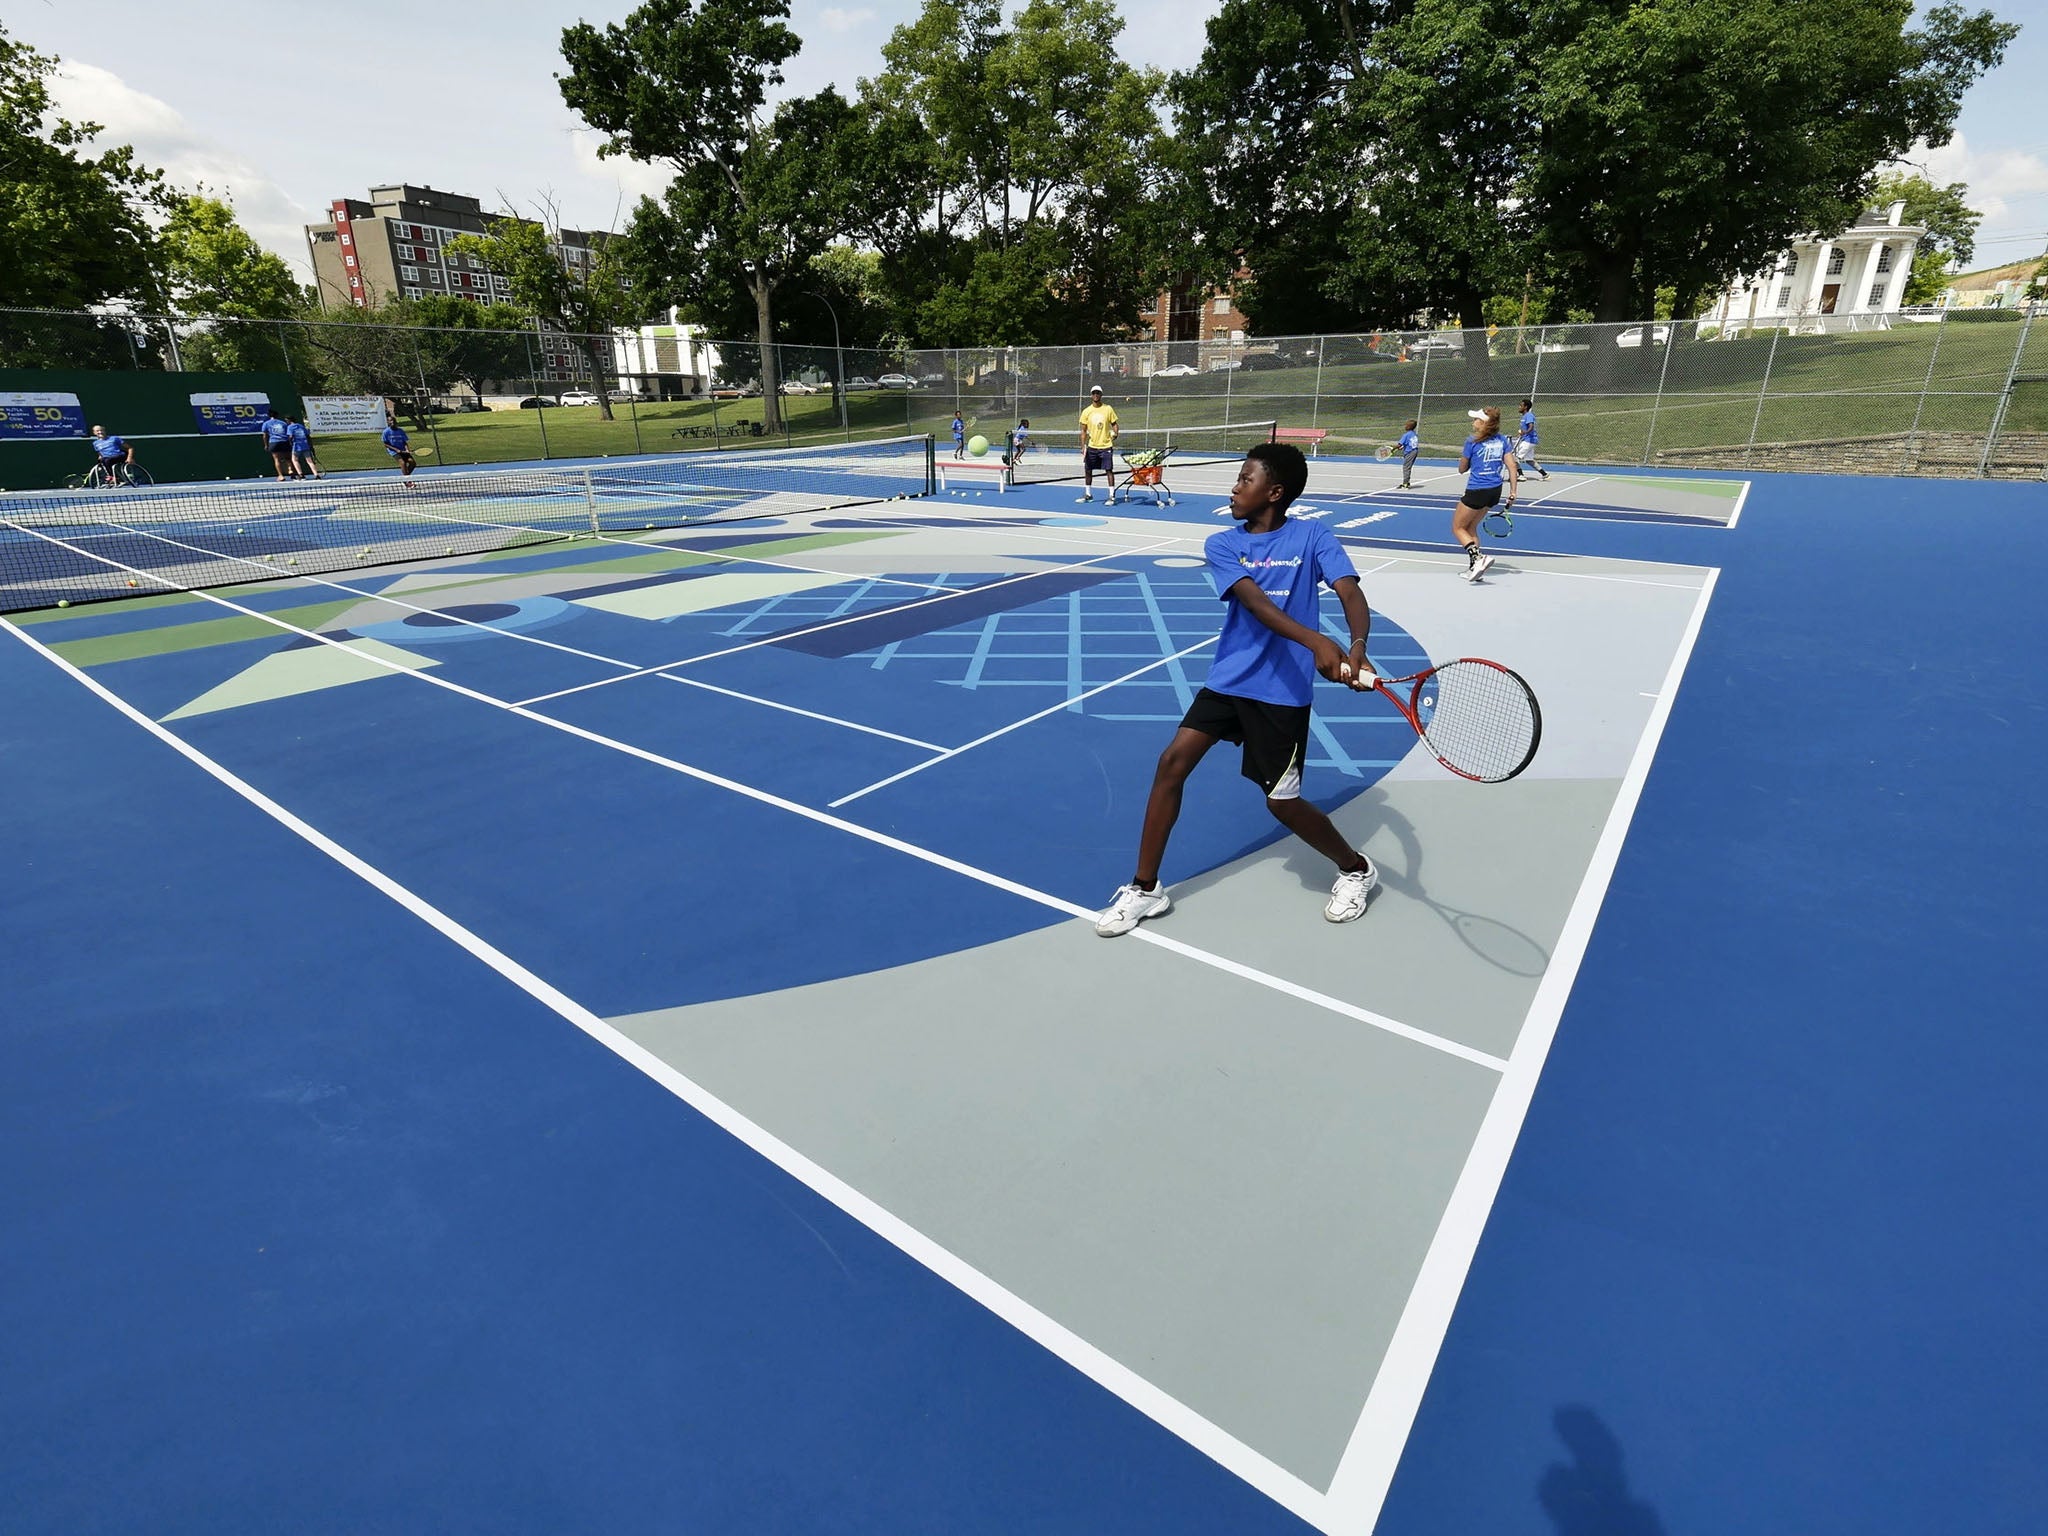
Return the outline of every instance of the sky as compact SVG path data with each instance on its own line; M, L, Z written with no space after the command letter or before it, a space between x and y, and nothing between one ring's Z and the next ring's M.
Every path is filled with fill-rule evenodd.
M332 198L365 195L370 184L408 181L530 212L544 198L575 228L622 228L638 195L658 189L662 177L646 167L596 157L596 140L563 105L553 81L561 29L579 20L618 21L633 0L501 0L463 5L372 0L267 0L257 15L187 0L11 0L7 25L17 37L64 60L56 91L64 115L106 124L108 141L129 143L179 185L227 193L250 232L309 277L303 225L319 221ZM1996 12L2024 27L2001 68L1970 90L1953 143L1911 158L1938 181L1965 181L1984 216L1975 265L2030 258L2048 248L2048 133L2041 129L2039 82L2048 75L2048 0L1987 0ZM792 0L792 22L805 47L787 68L789 90L806 93L831 82L846 91L878 68L883 40L919 8L917 0L828 5ZM1126 28L1115 50L1133 63L1169 69L1192 66L1220 0L1120 0Z

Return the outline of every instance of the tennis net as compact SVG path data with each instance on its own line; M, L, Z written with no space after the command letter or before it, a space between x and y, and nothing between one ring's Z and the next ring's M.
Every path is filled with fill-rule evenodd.
M1263 421L1121 430L1116 442L1117 472L1121 477L1124 457L1131 453L1167 449L1175 463L1234 462L1256 443L1273 441L1277 420ZM1063 429L1048 442L1036 442L1012 466L1012 481L1019 484L1078 480L1084 477L1084 459L1074 435Z
M401 562L485 553L630 532L791 516L933 492L933 441L925 435L774 450L719 450L574 468L441 471L416 476L409 486L394 474L349 476L302 482L0 493L0 613L294 576L314 576Z

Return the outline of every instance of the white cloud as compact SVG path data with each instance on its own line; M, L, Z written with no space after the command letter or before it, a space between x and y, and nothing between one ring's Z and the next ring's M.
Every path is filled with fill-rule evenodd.
M174 107L125 83L118 75L97 66L68 59L61 64L52 85L57 107L66 118L102 124L101 145L132 144L143 163L165 170L172 185L189 192L202 186L232 203L239 221L261 245L285 259L303 282L311 279L303 226L319 220L319 211L301 204L239 154L199 133Z
M835 33L847 33L874 21L877 13L871 7L844 8L836 7L825 7L819 14L819 19L826 29Z
M2048 244L2048 158L2029 150L2008 147L1976 152L1959 132L1950 143L1934 150L1924 147L1906 162L1939 184L1966 182L1969 205L1985 215L1977 238L1979 264L2022 259Z
M585 128L571 128L570 133L571 147L577 172L594 183L615 189L615 213L604 212L596 225L623 231L642 195L659 198L672 178L669 168L636 161L623 157L600 158L598 151L603 136Z

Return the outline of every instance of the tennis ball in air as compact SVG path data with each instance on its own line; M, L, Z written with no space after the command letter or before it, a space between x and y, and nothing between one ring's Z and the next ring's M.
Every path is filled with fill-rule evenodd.
M131 588L137 587L140 584L135 580L131 579L127 581L126 585Z
M71 605L69 600L60 600L57 606L60 608L67 608Z
M969 455L978 458L986 455L990 446L989 441L985 436L975 435L968 440L966 447Z

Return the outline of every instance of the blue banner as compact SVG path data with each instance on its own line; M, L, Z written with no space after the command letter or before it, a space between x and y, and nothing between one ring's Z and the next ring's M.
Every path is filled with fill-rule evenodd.
M0 392L0 439L39 438L82 438L88 435L88 424L79 396L67 393L23 392Z
M198 428L202 434L251 434L260 432L269 408L268 396L260 392L193 393L190 398Z

